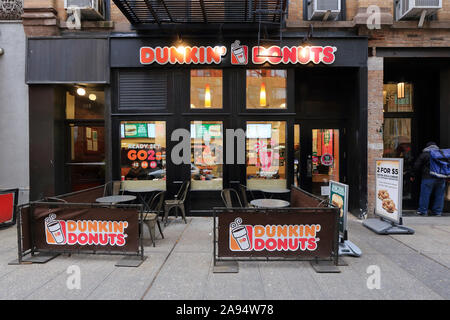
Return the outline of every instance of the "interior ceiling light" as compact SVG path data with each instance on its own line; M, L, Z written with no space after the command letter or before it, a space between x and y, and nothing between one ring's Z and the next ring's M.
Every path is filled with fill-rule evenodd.
M266 97L266 88L265 83L263 83L261 84L260 93L260 105L261 107L265 107L267 106Z
M403 82L399 82L397 85L397 98L400 99L404 99L405 97L405 83Z
M89 96L89 100L94 101L96 101L97 97L95 94L90 94Z
M86 94L86 90L84 88L80 87L77 89L77 94L81 96L85 96Z
M205 91L205 108L211 108L211 98L210 85L208 84L206 84Z

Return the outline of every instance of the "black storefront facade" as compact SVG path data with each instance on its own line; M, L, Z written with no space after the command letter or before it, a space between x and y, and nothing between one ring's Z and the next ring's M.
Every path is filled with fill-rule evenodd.
M72 36L28 39L27 78L30 95L30 155L31 199L74 191L73 168L96 168L103 173L96 182L118 180L144 185L148 183L167 190L169 198L176 194L183 181L191 180L191 190L188 197L189 212L193 215L210 215L213 207L222 205L221 190L245 185L252 190L285 187L295 184L319 195L328 178L350 184L350 208L358 212L367 208L367 37L325 35L306 40L304 33L284 32L282 45L269 52L255 51L257 40L250 36L223 35L220 40L215 36L186 34L180 39L133 33L102 36ZM191 132L191 163L177 165L171 158L171 152L179 143L171 139L174 131L181 128ZM227 129L241 129L247 132L244 148L235 141L233 163L225 161L231 152L225 134ZM68 98L76 108L95 108L96 103L103 104L102 117L68 117ZM85 140L83 147L87 154L102 150L101 157L90 161L92 166L76 159L76 144L81 135ZM78 103L76 91L81 88L88 92L101 92L101 99ZM150 173L143 178L128 177L134 164ZM216 159L221 158L224 163L218 167L201 161L205 159L205 150ZM237 39L247 54L244 64L235 54ZM291 60L279 61L283 48L291 53ZM237 163L239 153L245 153L245 163ZM196 151L204 152L198 161Z

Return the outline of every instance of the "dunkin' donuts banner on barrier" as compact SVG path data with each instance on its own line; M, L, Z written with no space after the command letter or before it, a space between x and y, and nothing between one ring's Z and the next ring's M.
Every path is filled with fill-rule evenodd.
M218 215L219 230L218 235L218 257L280 257L331 258L335 241L337 219L334 212L311 212L291 213L271 211L272 212L234 212L230 213L224 212Z
M375 197L376 195L375 213L383 218L395 222L399 224L402 213L403 178L403 159L397 158L384 158L382 159L376 159L376 167L375 178L376 190Z
M36 207L33 212L34 218L33 227L35 244L37 249L73 251L84 250L137 252L139 245L139 215L136 209L108 208L64 208L50 209L47 207Z

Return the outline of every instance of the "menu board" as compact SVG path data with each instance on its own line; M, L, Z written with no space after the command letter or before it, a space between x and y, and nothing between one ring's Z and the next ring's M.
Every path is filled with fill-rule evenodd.
M246 137L249 139L270 139L272 136L272 125L270 124L247 124L247 128Z
M375 214L383 218L396 223L400 223L400 220L402 212L403 178L403 159L397 158L384 158L380 159L376 159L376 167L375 178L376 190L375 197L376 195Z
M222 128L221 124L200 124L194 123L196 124L191 124L191 138L196 139L204 139L208 137L211 138L221 138L222 136Z
M149 123L129 123L125 124L121 124L121 134L122 138L153 138L156 136L155 131L155 124Z

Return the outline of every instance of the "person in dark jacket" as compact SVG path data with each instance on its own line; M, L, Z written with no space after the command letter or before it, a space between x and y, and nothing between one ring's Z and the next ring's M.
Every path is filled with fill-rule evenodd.
M434 200L431 209L431 215L437 216L441 216L444 205L445 183L445 179L436 177L430 174L430 151L439 149L435 142L428 142L423 150L421 154L415 162L414 167L415 174L420 173L422 178L419 202L419 206L417 214L423 216L427 215L430 199L434 191Z

